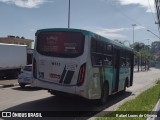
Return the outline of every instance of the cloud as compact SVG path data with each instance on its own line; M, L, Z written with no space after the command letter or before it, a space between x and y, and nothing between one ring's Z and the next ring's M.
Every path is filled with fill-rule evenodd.
M154 12L155 13L156 12L154 6L154 0L118 0L118 2L122 5L129 5L134 4L139 5L145 8L146 8L146 12ZM152 10L151 11L151 9L152 9Z
M142 26L135 26L135 30L146 29L146 27Z
M126 38L128 37L120 32L129 31L133 30L133 29L133 27L127 27L129 28L125 27L127 28L123 27L121 28L109 28L111 29L107 28L96 28L92 31L94 32L105 37L112 39L117 39L121 40L128 39ZM142 26L138 26L137 24L137 27L136 25L134 29L137 30L145 29L147 27Z
M37 8L42 4L47 3L45 2L50 2L47 0L0 0L0 2L3 2L9 4L13 4L19 7L32 8Z
M121 31L132 29L130 28L113 28L109 29L103 28L99 28L96 30L94 30L94 32L105 37L112 39L118 39L122 40L123 39L127 39L127 36L124 35L119 33L119 32L123 32Z
M36 30L34 29L30 29L31 32L36 32Z
M120 32L126 30L130 30L132 28L113 28L109 29L105 28L98 28L104 31L109 33L113 33Z

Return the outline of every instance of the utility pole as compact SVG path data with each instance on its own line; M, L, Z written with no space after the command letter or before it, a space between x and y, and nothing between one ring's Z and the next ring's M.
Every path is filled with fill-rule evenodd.
M148 40L148 47L150 45L150 41L149 43L150 39L145 39Z
M136 25L137 24L132 24L133 28L133 50L134 48L134 28Z
M70 28L70 0L69 0L68 13L68 28Z
M133 51L134 49L134 28L136 25L137 24L132 24L133 28ZM139 70L139 56L138 58L138 72ZM134 58L134 64L135 62L135 56Z

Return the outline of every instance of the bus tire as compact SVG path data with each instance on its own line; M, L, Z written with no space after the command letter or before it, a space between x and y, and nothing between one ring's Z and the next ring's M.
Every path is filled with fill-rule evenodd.
M27 85L23 83L19 83L19 84L21 88L25 88L25 85Z
M121 92L123 95L126 91L127 83L127 78L125 81L123 90Z
M62 93L51 90L48 90L48 92L52 95L56 96L57 97L64 97L64 95Z
M107 103L109 94L109 88L107 83L104 83L104 84L101 91L101 97L99 101L100 105L105 105Z

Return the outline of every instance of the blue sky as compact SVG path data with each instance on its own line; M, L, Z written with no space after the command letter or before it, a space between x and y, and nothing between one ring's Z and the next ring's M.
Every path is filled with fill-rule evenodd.
M111 39L127 40L131 43L133 42L133 29L132 24L136 24L135 31L135 42L142 42L148 44L147 38L150 42L150 43L154 41L158 41L159 39L151 33L146 31L148 29L159 36L158 27L155 23L156 16L155 11L154 4L154 0L71 0L71 28L78 28L88 30L99 34ZM32 39L34 40L36 30L46 28L66 28L68 25L68 0L0 0L0 37L4 37L8 35L23 36L26 38Z

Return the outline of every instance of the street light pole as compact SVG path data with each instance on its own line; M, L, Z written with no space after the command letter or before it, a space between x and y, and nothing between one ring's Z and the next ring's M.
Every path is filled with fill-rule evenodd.
M137 24L132 24L133 28L133 50L134 48L134 28L136 25Z
M69 0L69 4L68 11L68 28L70 28L70 0Z
M151 33L160 39L160 37L151 31L150 30L146 30Z
M150 39L145 39L148 40L148 45L150 45L149 42Z
M132 24L133 28L133 51L134 49L134 28L136 25L137 24ZM135 56L134 58L134 64L135 62ZM139 67L139 63L138 61L138 65ZM139 68L138 66L138 70L139 72Z

